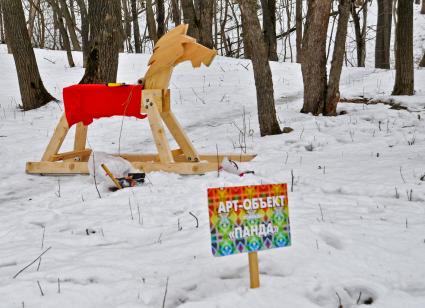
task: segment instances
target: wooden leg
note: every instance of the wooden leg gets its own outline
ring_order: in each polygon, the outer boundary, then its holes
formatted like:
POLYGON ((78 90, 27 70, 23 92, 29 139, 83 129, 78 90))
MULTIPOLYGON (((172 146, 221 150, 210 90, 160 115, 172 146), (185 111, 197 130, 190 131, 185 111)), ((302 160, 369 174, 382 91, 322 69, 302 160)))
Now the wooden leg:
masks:
POLYGON ((75 137, 74 144, 74 150, 76 151, 80 151, 85 150, 87 137, 87 133, 88 127, 86 126, 81 122, 76 125, 75 137))
POLYGON ((156 104, 152 97, 147 96, 149 95, 144 95, 143 98, 144 109, 147 111, 148 117, 149 122, 153 136, 158 152, 161 163, 169 163, 174 161, 170 147, 167 139, 165 134, 165 130, 156 104))
POLYGON ((199 156, 197 152, 192 143, 173 113, 170 111, 166 112, 161 112, 161 116, 168 128, 170 132, 182 150, 188 161, 195 161, 195 162, 199 161, 199 156))
POLYGON ((69 126, 64 113, 56 127, 53 135, 43 155, 41 160, 44 161, 52 161, 54 160, 53 156, 58 153, 59 150, 65 138, 68 131, 69 131, 69 126))

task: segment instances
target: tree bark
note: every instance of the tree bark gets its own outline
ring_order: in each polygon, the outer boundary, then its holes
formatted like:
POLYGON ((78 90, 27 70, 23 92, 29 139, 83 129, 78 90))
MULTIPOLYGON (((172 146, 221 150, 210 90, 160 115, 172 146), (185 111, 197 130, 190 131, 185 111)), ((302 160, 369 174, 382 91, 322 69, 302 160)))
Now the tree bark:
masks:
POLYGON ((199 11, 200 11, 198 24, 200 25, 199 31, 200 31, 199 39, 199 43, 209 48, 214 48, 213 36, 212 29, 213 16, 214 0, 200 0, 199 11))
POLYGON ((304 101, 301 113, 311 113, 316 116, 321 113, 325 104, 327 83, 326 56, 326 42, 331 4, 331 0, 310 0, 308 3, 308 8, 302 45, 302 54, 301 65, 304 87, 304 101))
POLYGON ((33 36, 34 24, 36 15, 37 7, 39 4, 39 0, 35 0, 33 1, 29 1, 29 5, 30 7, 29 11, 28 24, 28 31, 30 39, 31 41, 33 36))
POLYGON ((256 0, 238 0, 243 18, 242 21, 245 22, 244 28, 250 45, 256 47, 251 49, 251 58, 254 72, 254 76, 256 88, 258 117, 260 128, 260 135, 262 136, 280 134, 281 132, 276 116, 273 85, 272 75, 267 55, 267 50, 264 42, 260 24, 257 15, 256 0))
POLYGON ((68 63, 70 67, 75 67, 75 66, 72 55, 70 42, 68 34, 66 29, 64 25, 62 12, 58 2, 56 1, 58 0, 48 0, 48 2, 52 7, 53 11, 55 12, 54 16, 56 17, 56 21, 61 35, 64 48, 66 51, 67 55, 68 63))
POLYGON ((376 36, 375 55, 375 67, 383 69, 390 69, 390 49, 391 37, 392 15, 392 4, 393 0, 378 0, 378 11, 376 36))
POLYGON ((264 39, 266 43, 266 47, 269 60, 274 61, 278 61, 277 49, 276 30, 276 0, 261 0, 261 4, 263 13, 263 27, 264 39))
POLYGON ((157 30, 156 25, 154 13, 152 7, 152 0, 146 0, 146 12, 147 26, 149 34, 149 36, 154 43, 155 45, 158 40, 157 30))
POLYGON ((397 13, 396 42, 396 72, 395 83, 392 95, 414 95, 414 73, 413 50, 413 0, 406 0, 404 1, 398 1, 397 13))
POLYGON ((420 13, 423 14, 425 14, 425 0, 422 0, 422 5, 420 13))
POLYGON ((122 8, 124 16, 124 27, 125 39, 127 46, 127 52, 133 53, 133 50, 131 42, 131 26, 132 16, 130 19, 130 14, 127 3, 128 0, 122 0, 122 8))
POLYGON ((157 30, 157 34, 159 40, 165 33, 166 32, 165 27, 165 13, 164 0, 157 0, 157 23, 158 25, 157 30))
POLYGON ((117 73, 118 67, 119 49, 121 41, 121 15, 120 0, 97 0, 89 2, 89 11, 88 13, 90 25, 90 52, 87 61, 87 66, 83 77, 80 83, 105 83, 116 82, 117 73))
POLYGON ((74 50, 78 51, 82 51, 77 37, 75 28, 75 24, 74 24, 67 5, 66 0, 60 0, 61 10, 62 8, 62 13, 65 18, 66 24, 72 44, 74 50))
POLYGON ((26 26, 25 18, 21 0, 2 0, 8 43, 11 48, 16 66, 22 102, 22 106, 23 110, 31 110, 42 106, 55 99, 48 93, 44 86, 40 76, 36 60, 26 26))
POLYGON ((0 0, 0 43, 4 44, 6 42, 5 37, 4 25, 3 20, 3 14, 2 3, 0 0))
POLYGON ((180 25, 181 21, 181 18, 179 6, 179 0, 171 0, 172 10, 172 19, 175 25, 176 26, 180 25))
POLYGON ((133 29, 135 46, 135 52, 137 53, 141 53, 142 51, 142 49, 140 37, 140 33, 138 19, 136 0, 131 0, 131 8, 133 25, 133 29))
POLYGON ((296 0, 296 54, 296 61, 297 63, 301 63, 302 53, 302 30, 303 26, 302 15, 302 6, 303 8, 302 0, 296 0))
POLYGON ((200 35, 199 22, 197 17, 196 14, 195 8, 192 0, 181 0, 181 4, 183 13, 183 19, 185 24, 189 24, 188 35, 198 40, 199 42, 200 35))
POLYGON ((250 46, 250 41, 248 38, 248 30, 246 29, 247 27, 247 21, 244 20, 244 16, 242 14, 241 18, 242 22, 242 35, 244 47, 244 58, 247 59, 251 59, 251 52, 252 46, 250 46))
POLYGON ((87 62, 87 60, 90 49, 88 38, 89 38, 89 26, 88 13, 86 5, 84 0, 76 0, 78 5, 80 9, 81 23, 81 34, 82 40, 83 62, 83 66, 85 69, 87 62))
POLYGON ((197 1, 195 0, 195 5, 193 0, 181 0, 182 9, 183 11, 184 23, 189 24, 188 35, 195 38, 201 44, 209 48, 213 48, 214 46, 212 30, 213 12, 214 4, 214 0, 207 0, 197 1))
MULTIPOLYGON (((364 0, 363 4, 361 8, 362 14, 363 16, 362 21, 362 25, 360 25, 360 15, 359 17, 360 9, 357 13, 355 3, 358 2, 361 4, 363 0, 359 0, 361 1, 356 1, 352 3, 351 12, 354 24, 356 40, 357 54, 357 67, 365 67, 366 47, 366 38, 367 16, 367 4, 368 0, 364 0)), ((405 1, 411 1, 407 0, 405 1)))
POLYGON ((326 98, 325 107, 323 111, 323 115, 334 116, 337 114, 336 111, 337 105, 340 99, 340 93, 339 89, 340 79, 342 68, 344 58, 348 23, 350 12, 351 4, 351 0, 340 0, 339 7, 339 16, 336 37, 335 35, 335 39, 333 55, 327 90, 326 91, 326 98))

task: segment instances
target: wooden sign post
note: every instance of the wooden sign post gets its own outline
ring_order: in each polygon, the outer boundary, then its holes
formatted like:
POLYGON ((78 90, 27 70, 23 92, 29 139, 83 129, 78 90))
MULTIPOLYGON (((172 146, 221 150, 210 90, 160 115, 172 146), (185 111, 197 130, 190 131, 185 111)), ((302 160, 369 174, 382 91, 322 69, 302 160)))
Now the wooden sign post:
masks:
POLYGON ((291 245, 290 229, 288 207, 287 184, 269 184, 262 185, 216 188, 208 188, 208 198, 210 225, 212 252, 214 256, 226 256, 241 253, 248 253, 250 277, 250 288, 256 288, 260 287, 258 251, 287 246, 291 245))
POLYGON ((257 252, 251 252, 249 253, 248 254, 249 261, 250 281, 250 288, 258 288, 260 287, 259 268, 258 260, 258 256, 257 252))

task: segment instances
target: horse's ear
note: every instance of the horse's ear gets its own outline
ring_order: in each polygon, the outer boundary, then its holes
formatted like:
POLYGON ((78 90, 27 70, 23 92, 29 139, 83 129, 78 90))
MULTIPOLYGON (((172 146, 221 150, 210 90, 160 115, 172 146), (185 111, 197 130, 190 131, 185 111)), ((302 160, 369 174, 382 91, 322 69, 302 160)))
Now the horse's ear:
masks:
POLYGON ((154 51, 165 42, 169 40, 174 37, 182 35, 186 35, 188 30, 188 24, 182 24, 169 31, 160 38, 155 45, 154 50, 154 51))

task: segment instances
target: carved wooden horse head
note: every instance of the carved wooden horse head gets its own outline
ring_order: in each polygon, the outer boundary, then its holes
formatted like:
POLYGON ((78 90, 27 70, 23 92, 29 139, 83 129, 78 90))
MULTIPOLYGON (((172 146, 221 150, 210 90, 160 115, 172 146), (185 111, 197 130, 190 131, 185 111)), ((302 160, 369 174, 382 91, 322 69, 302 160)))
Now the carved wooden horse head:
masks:
POLYGON ((188 24, 182 24, 165 34, 156 44, 154 48, 153 54, 148 62, 149 68, 143 79, 144 89, 168 89, 169 83, 174 67, 178 64, 185 61, 191 61, 193 67, 200 67, 201 63, 207 66, 209 66, 217 53, 215 49, 209 49, 200 44, 196 43, 196 39, 186 35, 188 28, 188 24))

